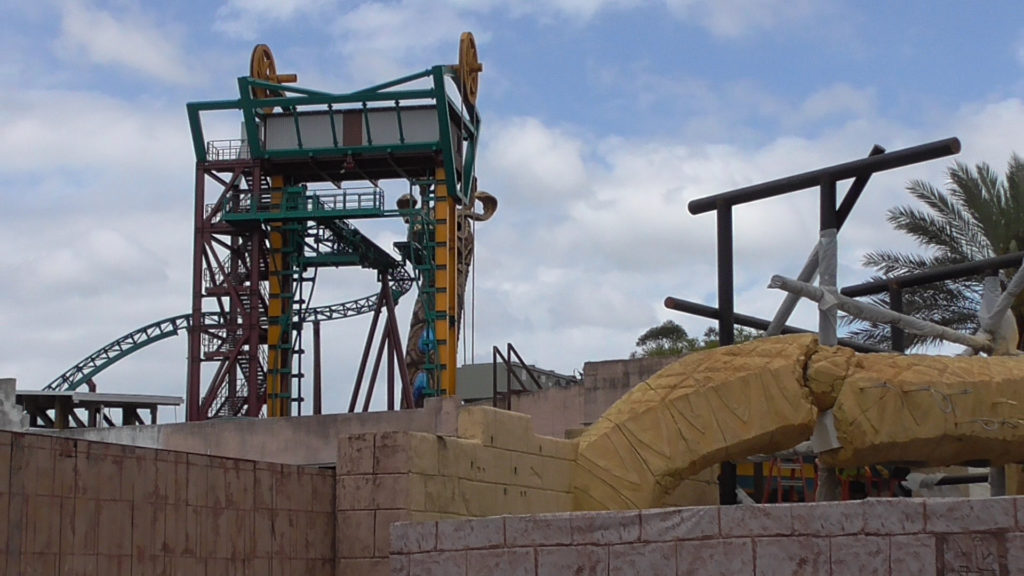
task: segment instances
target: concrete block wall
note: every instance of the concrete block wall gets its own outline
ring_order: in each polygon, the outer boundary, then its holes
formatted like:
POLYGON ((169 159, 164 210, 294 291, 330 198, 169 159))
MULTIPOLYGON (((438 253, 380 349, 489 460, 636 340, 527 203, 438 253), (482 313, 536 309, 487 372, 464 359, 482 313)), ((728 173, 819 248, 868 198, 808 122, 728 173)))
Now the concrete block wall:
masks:
POLYGON ((411 432, 385 432, 350 435, 340 438, 337 462, 337 513, 336 544, 339 575, 389 574, 390 525, 402 521, 423 521, 563 511, 572 510, 571 475, 576 443, 533 435, 530 417, 483 407, 468 407, 459 411, 458 438, 411 432))
POLYGON ((263 575, 295 574, 330 575, 334 566, 334 475, 331 471, 171 452, 32 434, 0 433, 0 543, 0 575, 98 574, 120 576, 157 574, 184 575, 244 574, 263 575))
POLYGON ((883 499, 837 503, 682 508, 619 512, 577 513, 404 523, 391 527, 391 576, 475 576, 498 575, 549 576, 568 574, 611 576, 638 574, 666 574, 712 576, 790 576, 939 575, 970 574, 1000 576, 1024 574, 1024 498, 1008 497, 988 499, 883 499))

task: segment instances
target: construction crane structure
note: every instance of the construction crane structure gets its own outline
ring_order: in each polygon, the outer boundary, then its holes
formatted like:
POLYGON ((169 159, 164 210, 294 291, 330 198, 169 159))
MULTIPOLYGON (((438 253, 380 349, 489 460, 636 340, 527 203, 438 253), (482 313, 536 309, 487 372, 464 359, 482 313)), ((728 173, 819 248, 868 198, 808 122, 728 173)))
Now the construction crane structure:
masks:
POLYGON ((252 52, 249 75, 237 79, 238 98, 188 103, 187 112, 196 160, 192 297, 192 311, 135 330, 99 349, 50 383, 47 390, 93 389, 96 374, 134 352, 185 330, 188 335, 187 419, 193 421, 226 416, 289 416, 300 401, 303 326, 312 323, 317 341, 320 322, 374 313, 349 407, 355 409, 375 342, 377 351, 362 406, 366 411, 382 361, 388 376, 388 409, 396 409, 396 391, 401 407, 413 407, 412 380, 418 376, 430 395, 454 395, 461 307, 460 262, 466 262, 465 235, 459 223, 489 218, 497 202, 484 192, 477 193, 474 172, 480 121, 476 105, 481 65, 471 32, 460 37, 458 65, 441 65, 354 92, 334 93, 298 86, 296 74, 280 74, 270 48, 260 43, 252 52), (358 267, 374 270, 380 289, 376 294, 330 305, 312 306, 312 294, 321 268, 358 267), (418 297, 412 328, 420 325, 411 348, 422 350, 421 357, 409 363, 423 375, 409 374, 395 315, 395 303, 415 287, 418 297), (359 220, 388 218, 405 223, 406 239, 387 251, 357 228, 359 220), (241 139, 209 139, 203 119, 226 111, 239 115, 241 139), (383 182, 404 179, 409 189, 392 208, 386 204, 383 182), (483 214, 471 210, 477 200, 484 203, 483 214))

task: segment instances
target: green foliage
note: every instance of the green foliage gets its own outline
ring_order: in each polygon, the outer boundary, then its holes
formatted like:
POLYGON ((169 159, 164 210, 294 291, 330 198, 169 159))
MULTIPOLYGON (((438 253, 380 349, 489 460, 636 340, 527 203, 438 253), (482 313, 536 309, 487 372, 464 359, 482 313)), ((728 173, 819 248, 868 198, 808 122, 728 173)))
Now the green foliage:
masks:
MULTIPOLYGON (((718 347, 718 331, 716 327, 708 327, 701 338, 691 338, 683 327, 671 320, 667 320, 661 324, 647 330, 637 339, 636 346, 638 350, 631 353, 630 358, 647 357, 658 357, 679 356, 689 352, 718 347)), ((735 343, 739 344, 760 337, 763 333, 737 326, 735 330, 735 343)))
MULTIPOLYGON (((919 179, 908 183, 907 192, 924 207, 905 205, 888 210, 887 220, 894 228, 913 237, 926 252, 922 254, 910 254, 887 250, 872 251, 864 256, 862 263, 880 273, 875 278, 897 276, 948 265, 976 260, 1018 251, 1024 246, 1024 161, 1014 153, 1009 160, 1004 180, 984 162, 972 167, 957 161, 947 171, 947 180, 944 190, 919 179)), ((982 277, 977 276, 906 290, 903 294, 904 312, 964 332, 974 332, 978 326, 977 314, 982 290, 982 277)), ((842 324, 854 327, 850 336, 878 345, 887 346, 890 340, 889 326, 867 323, 845 316, 842 324)), ((1019 298, 1012 308, 1019 327, 1024 328, 1024 302, 1019 298)), ((907 343, 911 348, 934 343, 931 339, 907 334, 907 343)), ((875 304, 888 308, 888 295, 871 298, 875 304)))

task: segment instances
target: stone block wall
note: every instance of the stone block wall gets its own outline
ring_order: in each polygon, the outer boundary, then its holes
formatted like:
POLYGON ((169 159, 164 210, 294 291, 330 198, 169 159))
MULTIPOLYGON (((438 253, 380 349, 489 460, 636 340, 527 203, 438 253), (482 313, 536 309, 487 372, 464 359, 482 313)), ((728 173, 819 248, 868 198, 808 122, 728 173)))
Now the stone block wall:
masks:
POLYGON ((351 435, 340 438, 337 463, 337 530, 338 576, 387 574, 389 569, 390 525, 400 521, 423 521, 565 511, 572 510, 571 475, 576 446, 573 442, 534 435, 529 417, 484 407, 470 407, 459 410, 458 438, 411 432, 383 432, 351 435))
POLYGON ((547 576, 570 574, 601 576, 648 574, 717 576, 787 576, 940 575, 969 574, 1007 576, 1024 573, 1024 498, 1009 497, 989 499, 884 499, 837 503, 682 508, 619 512, 575 513, 490 518, 478 520, 446 520, 397 524, 391 529, 391 576, 475 576, 498 575, 547 576))
POLYGON ((0 433, 0 543, 0 575, 94 575, 126 576, 143 574, 198 575, 242 574, 263 575, 301 574, 330 576, 334 567, 334 475, 331 471, 148 449, 32 434, 0 433))

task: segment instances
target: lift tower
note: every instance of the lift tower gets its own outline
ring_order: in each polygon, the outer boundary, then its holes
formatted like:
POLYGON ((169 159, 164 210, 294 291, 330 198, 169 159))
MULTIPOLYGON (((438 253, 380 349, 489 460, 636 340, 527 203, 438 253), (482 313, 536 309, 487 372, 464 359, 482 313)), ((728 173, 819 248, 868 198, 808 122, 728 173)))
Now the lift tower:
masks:
MULTIPOLYGON (((480 65, 471 33, 461 37, 458 65, 442 65, 358 91, 338 94, 296 86, 296 76, 278 73, 270 49, 260 44, 253 52, 249 76, 238 78, 238 99, 189 103, 187 107, 196 161, 192 308, 189 325, 188 420, 236 415, 288 416, 297 399, 303 321, 307 321, 311 293, 318 268, 358 266, 376 271, 382 294, 370 306, 390 306, 416 282, 430 328, 424 335, 429 353, 423 370, 436 394, 454 395, 458 332, 457 209, 471 201, 480 119, 475 106, 480 65), (402 218, 408 225, 408 242, 396 243, 396 255, 372 242, 352 222, 371 218, 402 218), (202 122, 206 113, 240 112, 243 138, 231 140, 207 140, 202 122), (417 207, 387 208, 381 181, 403 179, 422 201, 417 207)), ((411 406, 406 375, 402 406, 411 406)), ((356 308, 368 305, 365 299, 352 302, 356 308)), ((401 350, 396 341, 388 349, 401 350)))

